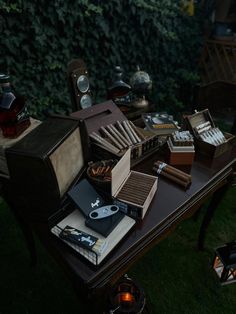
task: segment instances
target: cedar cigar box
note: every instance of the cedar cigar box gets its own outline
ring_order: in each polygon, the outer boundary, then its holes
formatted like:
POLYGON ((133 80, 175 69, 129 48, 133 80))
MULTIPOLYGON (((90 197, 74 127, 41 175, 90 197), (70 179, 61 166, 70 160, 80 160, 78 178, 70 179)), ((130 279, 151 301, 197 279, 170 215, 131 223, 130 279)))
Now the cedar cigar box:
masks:
POLYGON ((168 159, 168 163, 171 165, 192 165, 192 164, 194 160, 195 152, 180 152, 174 151, 169 147, 168 159))
POLYGON ((111 178, 111 190, 112 196, 114 200, 114 204, 118 205, 121 211, 135 219, 142 219, 145 215, 150 204, 156 192, 157 188, 157 177, 139 172, 134 171, 130 171, 130 148, 119 161, 116 166, 112 169, 111 178))
POLYGON ((197 112, 192 115, 186 116, 185 119, 186 126, 193 135, 194 137, 194 142, 196 150, 200 153, 212 157, 210 158, 215 158, 221 155, 232 148, 232 143, 235 137, 235 136, 231 134, 226 132, 222 132, 226 140, 225 142, 218 145, 214 145, 206 142, 202 140, 196 130, 196 126, 197 127, 202 124, 209 121, 212 128, 216 128, 213 120, 208 109, 206 109, 201 111, 197 112))
MULTIPOLYGON (((127 149, 122 149, 116 152, 108 148, 104 148, 101 144, 95 141, 91 140, 91 134, 94 132, 100 135, 99 131, 101 127, 105 127, 109 125, 115 125, 117 121, 123 123, 124 121, 128 121, 124 114, 121 111, 111 100, 98 104, 91 107, 71 114, 72 117, 81 120, 81 126, 83 129, 82 140, 84 140, 84 144, 83 146, 86 151, 85 154, 88 156, 96 156, 99 160, 108 159, 115 159, 119 158, 123 156, 127 149)), ((135 164, 156 150, 159 146, 158 136, 149 131, 147 131, 137 127, 135 127, 138 134, 142 137, 142 141, 138 143, 134 144, 130 146, 131 150, 131 164, 134 165, 135 164)), ((86 158, 91 160, 91 157, 86 158)), ((106 138, 106 140, 110 140, 106 138)))
POLYGON ((194 144, 186 146, 180 145, 174 145, 174 144, 170 137, 167 142, 168 148, 168 163, 171 165, 192 165, 192 164, 194 160, 195 152, 194 144))
POLYGON ((78 178, 83 170, 84 163, 79 126, 79 122, 69 117, 51 117, 46 120, 17 143, 6 150, 6 157, 11 181, 14 191, 14 199, 30 217, 34 219, 45 220, 51 215, 60 210, 62 204, 65 199, 68 190, 78 178))

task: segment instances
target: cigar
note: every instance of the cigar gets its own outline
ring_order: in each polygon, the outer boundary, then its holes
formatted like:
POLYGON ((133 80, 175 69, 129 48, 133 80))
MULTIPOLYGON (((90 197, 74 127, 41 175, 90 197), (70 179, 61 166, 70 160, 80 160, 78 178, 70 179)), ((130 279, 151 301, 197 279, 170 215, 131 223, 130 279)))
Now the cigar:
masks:
POLYGON ((125 119, 122 123, 124 127, 127 132, 129 137, 133 144, 136 144, 137 142, 131 131, 129 126, 126 122, 125 119))
POLYGON ((89 135, 92 139, 93 139, 99 143, 105 148, 106 148, 116 154, 117 154, 121 151, 118 149, 106 140, 99 135, 94 132, 89 135))
POLYGON ((114 136, 114 137, 117 141, 122 147, 122 148, 126 148, 127 146, 121 139, 117 134, 112 128, 111 125, 107 125, 106 128, 107 131, 113 136, 114 136))
POLYGON ((176 183, 177 183, 186 188, 190 183, 190 181, 184 181, 164 171, 159 172, 159 168, 153 167, 153 170, 156 172, 158 172, 165 177, 176 183))
POLYGON ((137 127, 136 129, 136 127, 133 123, 133 122, 129 120, 129 123, 135 131, 140 138, 141 140, 145 140, 146 138, 141 132, 137 127))
POLYGON ((119 141, 124 147, 125 148, 129 146, 129 144, 125 137, 115 128, 115 125, 114 127, 111 123, 111 125, 106 126, 110 128, 109 130, 114 133, 113 134, 116 138, 117 136, 117 140, 119 140, 119 141))
POLYGON ((125 201, 131 202, 137 204, 143 205, 144 201, 145 203, 146 198, 137 198, 137 196, 131 196, 130 194, 126 193, 124 194, 120 194, 122 195, 118 194, 117 197, 119 199, 121 199, 125 201))
POLYGON ((149 193, 151 188, 150 186, 148 189, 143 189, 142 187, 138 186, 137 185, 132 187, 127 185, 127 187, 125 184, 125 187, 124 185, 120 191, 121 192, 126 191, 130 191, 131 194, 136 193, 138 192, 138 196, 139 195, 139 191, 141 191, 141 194, 140 195, 147 193, 149 193))
POLYGON ((178 169, 164 163, 160 161, 158 161, 154 163, 154 167, 155 165, 158 169, 161 165, 165 165, 162 171, 164 171, 180 179, 186 181, 190 181, 191 183, 191 175, 189 175, 178 169))
POLYGON ((130 139, 128 134, 120 122, 121 121, 117 121, 117 125, 120 130, 123 134, 127 140, 130 146, 131 144, 132 146, 132 141, 130 139))
POLYGON ((130 128, 130 129, 134 136, 137 141, 137 142, 141 142, 141 139, 139 137, 136 132, 135 127, 133 129, 133 127, 128 119, 127 123, 130 128))
POLYGON ((146 194, 145 196, 141 194, 138 194, 137 191, 130 192, 130 191, 125 189, 124 191, 120 191, 118 194, 119 197, 121 197, 121 195, 126 196, 134 197, 138 199, 146 199, 146 194))
POLYGON ((115 146, 121 150, 123 148, 121 144, 103 127, 101 127, 100 130, 102 130, 103 133, 112 141, 115 146))

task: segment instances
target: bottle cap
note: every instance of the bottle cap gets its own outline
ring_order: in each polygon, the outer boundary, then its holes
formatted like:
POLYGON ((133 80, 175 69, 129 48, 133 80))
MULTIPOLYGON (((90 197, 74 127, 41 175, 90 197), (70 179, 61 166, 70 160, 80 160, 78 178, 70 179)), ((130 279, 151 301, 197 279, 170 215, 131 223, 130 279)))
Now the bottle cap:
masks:
POLYGON ((0 84, 7 83, 11 82, 10 81, 10 76, 3 73, 0 73, 0 84))

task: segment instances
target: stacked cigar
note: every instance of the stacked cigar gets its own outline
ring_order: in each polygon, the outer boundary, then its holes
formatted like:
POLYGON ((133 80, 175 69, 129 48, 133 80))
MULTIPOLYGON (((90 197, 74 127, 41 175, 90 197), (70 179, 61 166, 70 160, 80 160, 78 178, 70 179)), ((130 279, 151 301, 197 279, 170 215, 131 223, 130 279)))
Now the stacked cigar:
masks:
POLYGON ((156 178, 153 176, 149 176, 145 175, 142 173, 135 172, 131 172, 130 176, 129 177, 124 184, 119 192, 115 197, 124 201, 133 203, 142 206, 145 202, 152 188, 156 181, 156 178))
POLYGON ((193 146, 194 141, 193 137, 190 133, 189 131, 176 131, 171 134, 170 139, 174 147, 175 146, 193 146))
POLYGON ((145 138, 138 130, 131 121, 125 120, 121 122, 118 121, 114 124, 103 126, 99 129, 99 133, 93 131, 90 135, 91 138, 98 143, 105 149, 115 154, 119 154, 121 151, 125 150, 130 147, 143 141, 145 138))
POLYGON ((212 128, 211 123, 208 121, 196 126, 195 129, 195 130, 198 135, 203 141, 216 146, 226 142, 226 141, 224 134, 218 129, 220 128, 212 128))
POLYGON ((190 185, 191 181, 191 175, 187 174, 184 172, 161 161, 156 161, 154 164, 154 165, 153 169, 158 176, 160 175, 165 177, 178 184, 186 188, 190 185))
POLYGON ((90 178, 101 181, 111 181, 111 172, 113 168, 117 163, 117 160, 103 160, 98 162, 92 163, 94 162, 89 163, 89 168, 87 169, 87 173, 90 178))

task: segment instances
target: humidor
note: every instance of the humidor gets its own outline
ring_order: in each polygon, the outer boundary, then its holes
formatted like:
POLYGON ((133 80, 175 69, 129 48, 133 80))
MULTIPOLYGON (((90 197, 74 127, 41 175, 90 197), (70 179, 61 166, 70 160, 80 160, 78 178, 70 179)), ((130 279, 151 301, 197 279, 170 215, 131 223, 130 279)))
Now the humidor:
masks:
MULTIPOLYGON (((95 133, 101 136, 101 129, 108 128, 108 127, 117 126, 117 123, 124 123, 124 121, 128 121, 126 117, 114 103, 110 100, 103 103, 98 104, 91 107, 71 114, 72 117, 81 120, 81 127, 84 131, 83 132, 82 140, 84 140, 83 146, 85 151, 85 155, 90 157, 86 158, 91 160, 91 156, 96 156, 97 160, 108 159, 118 159, 122 157, 127 150, 127 148, 123 148, 119 150, 115 151, 107 147, 105 148, 101 143, 94 141, 92 137, 95 133)), ((131 153, 131 162, 132 166, 145 158, 156 150, 157 150, 160 145, 158 138, 158 136, 149 131, 144 130, 135 126, 133 126, 138 134, 142 140, 138 143, 130 145, 131 153)), ((110 139, 107 137, 103 138, 111 145, 110 139)))
POLYGON ((154 196, 157 189, 158 177, 130 170, 130 148, 119 161, 113 169, 111 173, 111 191, 114 203, 119 206, 121 211, 135 219, 143 219, 154 196))
POLYGON ((232 148, 232 144, 235 137, 235 136, 231 134, 226 132, 222 132, 226 140, 225 142, 218 145, 214 145, 206 142, 201 139, 197 131, 196 130, 197 127, 202 124, 209 121, 211 126, 211 128, 215 128, 215 124, 208 109, 207 109, 200 111, 193 114, 185 117, 185 124, 186 126, 193 135, 194 137, 194 142, 196 150, 200 153, 208 156, 212 158, 215 158, 223 154, 232 148))

